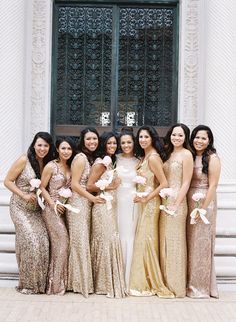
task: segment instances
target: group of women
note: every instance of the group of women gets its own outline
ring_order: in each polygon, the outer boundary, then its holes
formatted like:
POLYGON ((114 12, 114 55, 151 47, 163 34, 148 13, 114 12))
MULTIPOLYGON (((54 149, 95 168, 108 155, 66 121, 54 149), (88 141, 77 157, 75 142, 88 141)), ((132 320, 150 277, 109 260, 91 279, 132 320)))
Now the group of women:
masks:
POLYGON ((198 298, 218 297, 214 265, 214 247, 216 219, 216 190, 220 173, 220 162, 215 150, 212 132, 208 126, 200 125, 191 132, 186 125, 179 123, 172 126, 165 137, 163 145, 154 127, 148 126, 140 127, 135 138, 131 128, 123 128, 119 136, 112 132, 103 133, 100 138, 95 128, 86 128, 81 131, 79 146, 74 147, 74 141, 69 138, 58 138, 54 146, 51 135, 43 131, 36 134, 27 154, 22 156, 12 165, 5 179, 5 186, 13 192, 10 203, 10 214, 15 226, 16 236, 16 255, 19 268, 19 280, 18 291, 25 293, 63 294, 67 291, 83 294, 86 298, 90 293, 103 294, 112 298, 121 298, 128 295, 139 296, 148 296, 155 295, 166 298, 182 297, 186 296, 198 298), (61 189, 72 191, 67 202, 69 208, 61 198, 61 189), (36 178, 41 180, 39 189, 33 188, 31 182, 36 178), (171 188, 171 193, 160 199, 164 188, 171 188), (195 201, 191 198, 196 193, 203 196, 195 201), (45 206, 41 207, 43 198, 45 206))

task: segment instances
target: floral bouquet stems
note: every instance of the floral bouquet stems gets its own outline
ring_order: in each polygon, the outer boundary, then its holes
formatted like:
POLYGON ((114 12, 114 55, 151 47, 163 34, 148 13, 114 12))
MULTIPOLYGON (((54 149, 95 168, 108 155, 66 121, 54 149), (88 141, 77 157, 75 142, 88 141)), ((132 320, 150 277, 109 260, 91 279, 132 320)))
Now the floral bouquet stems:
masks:
POLYGON ((206 217, 207 212, 205 209, 201 208, 200 209, 202 199, 206 198, 204 197, 206 196, 202 193, 196 193, 192 195, 192 199, 195 201, 196 205, 192 212, 191 211, 190 218, 191 216, 190 224, 195 224, 197 223, 197 219, 200 217, 204 224, 210 224, 210 223, 206 217))
POLYGON ((177 213, 175 211, 171 210, 168 209, 169 202, 169 198, 171 198, 175 197, 175 194, 173 189, 171 188, 164 188, 160 190, 159 194, 163 200, 163 204, 159 206, 160 210, 163 210, 166 214, 170 216, 175 217, 177 216, 177 213))
POLYGON ((67 209, 72 212, 77 213, 79 213, 79 209, 71 206, 71 205, 67 203, 69 198, 72 196, 72 193, 70 189, 68 188, 60 188, 58 191, 59 197, 60 195, 60 200, 57 200, 55 204, 54 209, 55 213, 59 216, 57 209, 57 204, 62 205, 67 209))
MULTIPOLYGON (((40 179, 34 178, 36 179, 31 179, 30 182, 31 187, 30 190, 32 192, 34 191, 36 193, 37 201, 42 210, 46 209, 45 208, 44 202, 44 198, 43 197, 41 198, 40 196, 42 191, 41 190, 39 187, 40 187, 41 181, 40 179)), ((32 210, 36 210, 37 206, 36 204, 32 204, 32 210)))

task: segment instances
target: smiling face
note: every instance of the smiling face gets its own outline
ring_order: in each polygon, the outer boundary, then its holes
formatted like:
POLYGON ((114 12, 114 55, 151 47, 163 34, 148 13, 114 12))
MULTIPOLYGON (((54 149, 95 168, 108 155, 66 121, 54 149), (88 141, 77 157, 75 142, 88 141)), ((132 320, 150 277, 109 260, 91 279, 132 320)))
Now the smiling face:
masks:
POLYGON ((37 138, 36 143, 35 141, 34 147, 37 160, 38 159, 42 159, 48 154, 50 147, 50 146, 45 140, 41 138, 37 138))
POLYGON ((196 153, 200 155, 204 152, 207 147, 209 143, 209 139, 207 131, 203 130, 201 130, 197 132, 195 137, 193 141, 193 145, 195 150, 196 150, 196 153))
POLYGON ((117 141, 115 137, 113 136, 114 137, 110 137, 107 142, 106 145, 106 153, 110 156, 114 155, 116 151, 117 147, 117 141))
POLYGON ((183 129, 179 126, 178 126, 174 128, 171 134, 171 135, 170 139, 173 146, 177 148, 180 147, 182 147, 185 141, 185 134, 183 129))
POLYGON ((93 152, 97 149, 98 145, 98 136, 93 132, 87 132, 84 137, 84 145, 86 149, 92 152, 93 152))
POLYGON ((141 130, 139 134, 139 143, 142 149, 146 149, 152 146, 152 139, 148 131, 146 130, 141 130))
POLYGON ((59 159, 62 160, 66 161, 69 160, 72 155, 72 149, 69 143, 65 141, 61 142, 57 150, 59 154, 59 159))
POLYGON ((120 145, 123 153, 128 155, 132 155, 133 154, 134 146, 134 142, 132 138, 132 136, 128 135, 122 135, 120 139, 120 145))

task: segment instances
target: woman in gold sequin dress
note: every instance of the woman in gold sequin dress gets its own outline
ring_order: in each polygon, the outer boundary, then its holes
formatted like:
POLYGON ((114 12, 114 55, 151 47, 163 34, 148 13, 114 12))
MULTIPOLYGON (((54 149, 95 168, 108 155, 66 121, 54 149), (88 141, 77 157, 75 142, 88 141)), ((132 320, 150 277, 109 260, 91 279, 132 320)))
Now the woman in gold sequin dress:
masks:
POLYGON ((194 169, 193 176, 188 194, 189 215, 195 207, 196 209, 196 203, 192 198, 193 194, 197 193, 201 193, 205 196, 198 208, 206 211, 206 217, 210 224, 206 224, 198 217, 195 224, 190 224, 190 216, 188 217, 187 226, 188 258, 188 269, 187 296, 194 298, 205 298, 214 297, 218 298, 214 260, 215 237, 216 227, 216 213, 217 209, 216 198, 216 189, 218 184, 220 173, 220 161, 216 153, 214 146, 214 140, 212 132, 210 128, 204 125, 198 125, 192 132, 190 142, 193 151, 194 159, 194 169))
POLYGON ((71 171, 70 167, 75 153, 74 145, 71 139, 62 137, 57 139, 56 144, 56 148, 57 152, 56 159, 48 163, 43 170, 41 181, 41 186, 42 194, 46 202, 45 209, 43 212, 43 216, 47 229, 50 241, 50 260, 47 287, 47 294, 55 294, 62 295, 65 293, 67 286, 67 277, 68 273, 67 270, 68 262, 69 240, 67 229, 65 223, 65 219, 64 215, 65 209, 62 205, 56 203, 57 200, 62 200, 59 194, 61 189, 69 189, 71 182, 71 171))
POLYGON ((188 150, 189 146, 189 130, 187 126, 183 124, 176 124, 169 129, 165 138, 166 160, 164 163, 164 170, 168 183, 169 187, 173 189, 174 196, 169 202, 168 209, 174 212, 176 216, 169 215, 162 211, 160 218, 160 256, 161 268, 164 280, 169 289, 174 293, 176 297, 186 297, 187 259, 186 230, 187 204, 186 195, 190 184, 193 171, 193 160, 191 152, 188 150))
POLYGON ((95 294, 104 294, 108 297, 113 298, 120 298, 125 296, 125 286, 124 271, 121 244, 118 230, 117 213, 116 189, 120 183, 120 179, 116 175, 112 169, 115 161, 115 153, 117 149, 117 140, 113 132, 105 132, 101 137, 101 149, 100 158, 97 159, 92 167, 91 174, 88 181, 87 188, 90 192, 96 192, 100 195, 104 195, 112 198, 110 208, 108 203, 102 204, 94 204, 92 211, 92 228, 91 249, 95 294), (95 185, 100 180, 109 180, 113 174, 113 179, 105 188, 105 192, 95 185), (108 165, 102 161, 105 156, 109 156, 111 161, 108 165))
POLYGON ((74 159, 71 166, 72 176, 71 186, 72 190, 72 196, 69 201, 72 206, 79 209, 79 214, 69 211, 67 213, 67 219, 69 230, 69 253, 68 276, 68 285, 67 290, 75 292, 82 293, 84 297, 88 297, 89 293, 94 293, 92 271, 90 249, 91 214, 91 209, 92 203, 104 203, 104 200, 89 193, 86 189, 87 182, 90 172, 91 167, 96 157, 96 153, 99 146, 99 137, 96 129, 87 126, 81 133, 79 147, 79 152, 74 159))
POLYGON ((163 157, 163 149, 161 145, 159 137, 155 129, 149 126, 142 126, 137 133, 138 143, 138 155, 142 158, 137 168, 137 174, 146 178, 146 185, 138 184, 137 188, 138 192, 144 194, 135 196, 134 202, 139 203, 140 208, 135 237, 134 244, 133 256, 130 275, 130 283, 129 287, 131 295, 140 296, 147 296, 156 295, 160 297, 169 298, 174 297, 173 293, 165 286, 160 268, 159 259, 159 240, 158 227, 160 199, 159 194, 160 190, 168 185, 163 170, 163 165, 161 157, 163 157))
POLYGON ((37 178, 40 179, 43 168, 48 162, 54 158, 54 147, 52 139, 49 133, 45 132, 38 132, 35 136, 28 150, 27 155, 24 155, 14 162, 5 179, 4 184, 13 194, 10 201, 10 215, 15 227, 16 239, 15 249, 19 272, 19 281, 17 289, 20 293, 28 294, 45 293, 46 289, 46 282, 48 270, 49 258, 49 247, 48 236, 44 221, 41 215, 41 209, 37 203, 35 191, 32 191, 30 181, 37 178))

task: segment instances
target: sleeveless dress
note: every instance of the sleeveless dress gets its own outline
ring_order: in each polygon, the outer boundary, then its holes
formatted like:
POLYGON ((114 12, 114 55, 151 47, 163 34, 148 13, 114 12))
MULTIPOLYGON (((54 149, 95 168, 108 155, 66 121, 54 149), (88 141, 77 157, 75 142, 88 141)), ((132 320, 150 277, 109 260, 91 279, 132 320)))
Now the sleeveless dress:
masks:
MULTIPOLYGON (((186 229, 187 207, 187 202, 185 197, 178 209, 176 217, 171 217, 162 211, 160 218, 160 256, 161 268, 164 280, 169 289, 174 293, 176 297, 186 297, 186 285, 187 263, 186 229)), ((171 160, 167 160, 164 164, 164 171, 170 188, 172 188, 177 195, 182 185, 183 167, 182 162, 171 160)))
MULTIPOLYGON (((81 211, 77 214, 68 210, 67 214, 67 219, 69 230, 69 253, 68 276, 68 290, 75 292, 82 293, 84 297, 88 297, 88 293, 94 293, 91 261, 90 248, 90 240, 91 218, 91 207, 92 203, 86 198, 76 192, 72 192, 72 196, 68 202, 73 206, 81 211)), ((75 156, 74 161, 81 155, 85 161, 85 167, 80 180, 79 184, 86 190, 87 181, 89 176, 91 167, 89 161, 84 153, 80 153, 75 156)))
POLYGON ((128 292, 130 272, 133 252, 133 248, 134 238, 136 229, 138 214, 138 205, 134 204, 133 200, 135 196, 136 187, 136 183, 133 181, 136 176, 136 167, 139 162, 137 158, 133 157, 130 158, 124 157, 120 154, 117 157, 117 172, 118 176, 121 180, 121 183, 117 189, 117 207, 118 225, 122 248, 123 259, 125 271, 125 279, 126 283, 127 291, 128 292))
MULTIPOLYGON (((130 279, 130 294, 136 296, 147 296, 156 295, 165 298, 172 298, 174 296, 164 284, 160 268, 159 259, 158 223, 159 215, 160 197, 158 195, 145 204, 140 204, 139 213, 134 244, 133 258, 132 261, 130 279)), ((138 167, 137 170, 137 174, 145 173, 145 177, 147 178, 146 186, 137 184, 137 189, 140 193, 144 191, 149 187, 153 190, 159 185, 154 174, 149 168, 148 159, 144 159, 138 167)))
MULTIPOLYGON (((19 292, 27 294, 41 293, 45 293, 46 289, 46 283, 49 261, 49 244, 47 231, 41 213, 41 208, 37 205, 32 205, 13 193, 10 202, 10 215, 15 227, 16 238, 15 243, 16 256, 19 270, 19 283, 17 289, 19 292)), ((16 186, 22 191, 26 193, 30 193, 30 180, 36 178, 35 173, 28 159, 27 158, 26 166, 18 177, 15 182, 16 186)))
MULTIPOLYGON (((216 215, 217 209, 216 194, 207 209, 206 218, 209 220, 210 224, 204 224, 200 219, 196 224, 192 225, 190 223, 190 217, 188 217, 187 228, 188 254, 188 273, 187 296, 195 298, 209 298, 210 296, 218 298, 218 293, 215 270, 214 259, 216 224, 216 215)), ((195 207, 196 209, 196 204, 192 198, 192 194, 201 192, 206 195, 208 188, 208 176, 202 172, 202 167, 195 166, 190 188, 188 194, 189 215, 195 207)), ((211 157, 217 157, 216 155, 211 157)))
MULTIPOLYGON (((116 190, 110 190, 105 193, 109 193, 113 197, 112 204, 112 208, 108 210, 106 204, 94 204, 92 211, 92 228, 91 249, 95 294, 104 294, 108 297, 113 298, 120 298, 125 296, 125 283, 122 253, 121 244, 118 230, 117 215, 116 190)), ((112 170, 112 165, 109 165, 107 169, 99 179, 109 179, 109 170, 112 170)), ((100 157, 94 163, 101 162, 100 157)))
MULTIPOLYGON (((47 229, 50 241, 50 260, 48 276, 47 289, 47 294, 57 294, 62 295, 65 293, 67 285, 67 268, 68 262, 69 240, 67 229, 65 223, 65 215, 57 215, 53 209, 46 203, 45 208, 43 212, 43 218, 45 222, 47 229)), ((53 173, 49 182, 48 187, 48 193, 54 202, 61 199, 57 191, 61 188, 70 188, 70 178, 66 178, 64 174, 59 167, 58 163, 54 160, 49 163, 53 170, 53 173)))

